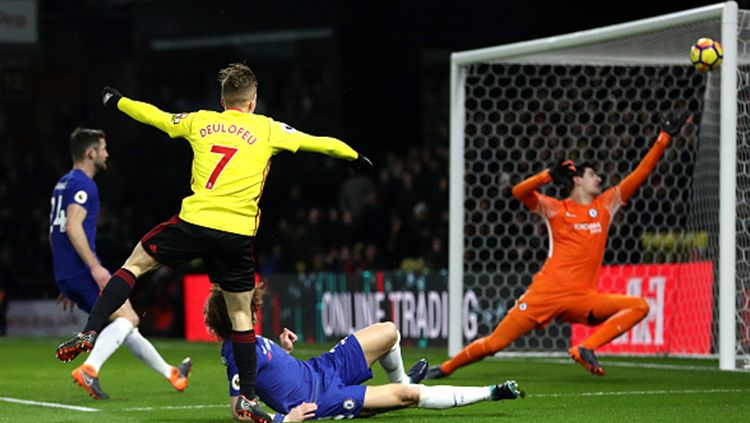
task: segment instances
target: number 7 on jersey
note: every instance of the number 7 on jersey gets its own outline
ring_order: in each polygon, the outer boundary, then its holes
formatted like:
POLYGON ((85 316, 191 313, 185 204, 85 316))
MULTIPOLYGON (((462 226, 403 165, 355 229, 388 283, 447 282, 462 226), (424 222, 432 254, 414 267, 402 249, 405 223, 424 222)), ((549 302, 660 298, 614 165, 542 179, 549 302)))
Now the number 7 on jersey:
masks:
POLYGON ((228 147, 216 145, 212 145, 211 150, 212 153, 217 153, 223 155, 210 175, 205 187, 210 190, 214 188, 215 183, 222 171, 238 150, 237 148, 228 147))

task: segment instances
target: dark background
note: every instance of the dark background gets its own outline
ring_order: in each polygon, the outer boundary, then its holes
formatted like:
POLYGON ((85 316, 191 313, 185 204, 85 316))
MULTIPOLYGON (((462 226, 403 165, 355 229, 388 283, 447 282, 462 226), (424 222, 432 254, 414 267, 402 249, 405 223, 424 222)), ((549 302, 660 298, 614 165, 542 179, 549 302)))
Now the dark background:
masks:
MULTIPOLYGON (((260 78, 258 112, 286 122, 308 133, 338 137, 373 159, 377 169, 365 184, 377 194, 363 200, 363 212, 354 213, 354 226, 332 225, 327 213, 337 209, 343 216, 342 192, 351 175, 344 164, 321 156, 300 154, 276 156, 262 202, 264 222, 258 235, 259 264, 268 271, 351 270, 367 267, 387 269, 404 268, 404 258, 425 259, 424 268, 441 269, 446 263, 448 192, 438 186, 447 179, 449 73, 450 53, 594 28, 711 4, 707 1, 596 2, 524 1, 335 1, 219 2, 110 0, 106 1, 39 1, 39 43, 29 46, 0 45, 0 288, 12 298, 55 297, 47 239, 50 192, 56 180, 69 170, 68 135, 77 125, 102 128, 109 134, 110 170, 97 176, 103 207, 99 226, 98 255, 111 271, 121 264, 142 234, 179 211, 180 200, 189 193, 190 150, 186 142, 170 140, 158 131, 101 109, 98 94, 104 85, 116 87, 126 96, 144 100, 170 112, 220 108, 216 71, 230 62, 246 62, 260 78), (373 258, 344 263, 344 248, 365 256, 371 244, 373 258), (428 220, 416 217, 419 202, 426 204, 428 220), (327 226, 317 225, 310 209, 318 210, 327 226), (413 232, 394 230, 398 221, 413 232)), ((179 295, 164 287, 158 295, 179 295)))

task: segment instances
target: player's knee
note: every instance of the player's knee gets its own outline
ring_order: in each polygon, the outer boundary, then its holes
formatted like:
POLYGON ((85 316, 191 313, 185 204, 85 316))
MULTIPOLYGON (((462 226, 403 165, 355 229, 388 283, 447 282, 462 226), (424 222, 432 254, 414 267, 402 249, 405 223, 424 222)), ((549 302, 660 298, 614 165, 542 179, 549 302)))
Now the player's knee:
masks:
POLYGON ((140 322, 140 320, 138 316, 134 314, 131 316, 126 316, 126 318, 134 327, 138 327, 140 322))
POLYGON ((633 308, 641 313, 642 317, 642 318, 648 315, 650 308, 649 304, 645 299, 641 298, 637 298, 635 302, 635 304, 633 308))
POLYGON ((123 318, 130 322, 134 327, 138 327, 140 320, 139 316, 135 312, 132 308, 123 307, 116 311, 112 316, 112 318, 123 318))
POLYGON ((421 391, 419 385, 395 385, 397 390, 397 396, 401 406, 403 407, 414 406, 418 404, 420 399, 421 391))
POLYGON ((132 273, 136 278, 148 271, 158 266, 159 264, 156 260, 147 253, 139 243, 126 261, 123 267, 132 273))
POLYGON ((392 347, 398 340, 399 334, 398 336, 398 331, 396 325, 392 322, 389 321, 385 322, 377 323, 381 327, 382 335, 384 339, 388 340, 388 344, 392 347))

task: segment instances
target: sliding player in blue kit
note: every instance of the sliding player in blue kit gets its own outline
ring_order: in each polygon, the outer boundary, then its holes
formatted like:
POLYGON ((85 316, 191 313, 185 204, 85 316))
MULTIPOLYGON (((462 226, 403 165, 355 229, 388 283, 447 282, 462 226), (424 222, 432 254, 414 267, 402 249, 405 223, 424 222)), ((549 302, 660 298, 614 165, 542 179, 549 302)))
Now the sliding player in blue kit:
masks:
MULTIPOLYGON (((258 361, 256 391, 260 399, 277 412, 273 417, 274 422, 329 418, 335 419, 361 417, 396 409, 410 407, 441 409, 470 405, 479 401, 513 399, 524 395, 514 380, 501 384, 481 387, 459 386, 431 386, 417 385, 424 377, 427 367, 426 359, 418 361, 407 374, 404 370, 400 347, 400 335, 392 321, 372 325, 343 339, 329 352, 304 362, 290 355, 298 336, 287 329, 279 336, 279 345, 266 337, 258 336, 256 345, 258 361), (377 361, 381 364, 390 382, 386 385, 366 386, 361 384, 373 377, 371 366, 377 361)), ((230 344, 231 326, 222 291, 214 287, 204 309, 208 329, 222 341, 222 359, 226 366, 232 409, 239 396, 238 373, 230 344)), ((252 316, 259 307, 263 289, 257 286, 252 301, 252 316)))

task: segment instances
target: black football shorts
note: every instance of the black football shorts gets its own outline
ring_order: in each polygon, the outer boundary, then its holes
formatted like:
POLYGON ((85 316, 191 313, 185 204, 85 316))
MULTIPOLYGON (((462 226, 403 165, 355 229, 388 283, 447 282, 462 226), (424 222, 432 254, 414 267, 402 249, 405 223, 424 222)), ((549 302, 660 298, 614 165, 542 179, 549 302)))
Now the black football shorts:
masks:
POLYGON ((220 286, 222 290, 233 292, 241 292, 253 290, 255 280, 255 264, 253 246, 254 237, 227 232, 195 225, 181 220, 177 215, 168 220, 156 226, 141 239, 141 244, 145 251, 157 261, 162 264, 170 267, 174 267, 197 258, 202 258, 211 282, 220 286))

